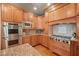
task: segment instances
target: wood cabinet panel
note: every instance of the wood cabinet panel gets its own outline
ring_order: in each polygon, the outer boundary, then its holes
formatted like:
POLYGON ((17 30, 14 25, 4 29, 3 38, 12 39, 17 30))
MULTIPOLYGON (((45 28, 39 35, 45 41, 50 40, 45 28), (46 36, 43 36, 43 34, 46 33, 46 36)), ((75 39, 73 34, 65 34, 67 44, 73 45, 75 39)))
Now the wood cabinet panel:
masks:
POLYGON ((69 45, 62 42, 59 42, 55 40, 51 39, 49 41, 49 49, 53 52, 57 53, 59 55, 66 56, 70 55, 70 49, 69 45))
POLYGON ((76 15, 79 15, 79 3, 77 3, 76 6, 77 10, 76 11, 76 15))
POLYGON ((22 22, 23 20, 23 10, 17 9, 19 8, 14 7, 13 9, 14 13, 13 14, 14 20, 12 21, 17 22, 22 22))
POLYGON ((33 29, 37 29, 38 19, 37 21, 37 16, 33 16, 32 19, 32 27, 33 29))
POLYGON ((28 43, 30 44, 31 43, 30 36, 24 36, 22 40, 22 42, 23 44, 28 43))
POLYGON ((70 52, 71 52, 71 56, 79 56, 79 40, 74 40, 76 41, 71 41, 70 52))
POLYGON ((41 44, 45 46, 45 47, 49 47, 48 46, 49 37, 44 35, 43 34, 43 38, 41 40, 41 44))
POLYGON ((11 6, 8 4, 2 4, 2 21, 13 21, 13 13, 12 6, 11 6))
MULTIPOLYGON (((76 15, 76 4, 72 3, 74 4, 70 4, 63 6, 62 7, 55 10, 47 14, 49 15, 47 16, 49 20, 49 22, 52 21, 56 20, 60 20, 66 18, 72 17, 76 15)), ((77 6, 77 11, 78 9, 78 4, 77 6)))
POLYGON ((77 23, 77 29, 76 34, 77 32, 77 37, 79 37, 79 16, 77 16, 76 25, 77 23))
POLYGON ((23 10, 20 9, 12 5, 8 4, 2 4, 2 21, 15 22, 22 22, 23 18, 23 10))
POLYGON ((52 12, 50 13, 49 14, 49 22, 53 21, 54 19, 54 13, 52 12))
POLYGON ((72 17, 76 15, 76 8, 75 10, 76 5, 74 4, 70 4, 66 6, 65 7, 66 17, 72 17))
POLYGON ((35 46, 39 44, 38 37, 37 35, 32 35, 31 38, 31 45, 34 46, 35 46))
POLYGON ((59 24, 66 23, 76 23, 76 17, 71 17, 73 18, 69 18, 62 20, 58 20, 50 22, 49 21, 49 25, 59 24))
POLYGON ((44 29, 44 23, 43 18, 45 17, 41 16, 38 16, 37 21, 37 29, 44 29))

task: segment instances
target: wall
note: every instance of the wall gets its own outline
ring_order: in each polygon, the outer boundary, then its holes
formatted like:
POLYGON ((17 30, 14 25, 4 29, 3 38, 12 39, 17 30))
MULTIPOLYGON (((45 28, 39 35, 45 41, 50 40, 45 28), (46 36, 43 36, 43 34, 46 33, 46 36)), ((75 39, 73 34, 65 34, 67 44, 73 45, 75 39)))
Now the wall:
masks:
POLYGON ((76 32, 76 24, 60 24, 58 25, 53 25, 51 30, 53 33, 53 35, 57 35, 68 36, 72 36, 73 32, 76 32))

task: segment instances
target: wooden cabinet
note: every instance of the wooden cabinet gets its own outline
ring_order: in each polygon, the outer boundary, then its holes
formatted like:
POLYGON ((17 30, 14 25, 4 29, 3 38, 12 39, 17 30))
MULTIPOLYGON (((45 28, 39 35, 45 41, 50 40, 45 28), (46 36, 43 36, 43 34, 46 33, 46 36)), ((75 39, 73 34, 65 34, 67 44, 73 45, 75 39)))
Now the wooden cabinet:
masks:
POLYGON ((23 20, 23 10, 17 9, 19 8, 14 8, 14 11, 15 9, 13 16, 14 14, 14 22, 22 22, 23 20))
POLYGON ((53 21, 54 19, 54 12, 50 12, 52 13, 49 13, 49 22, 53 21))
POLYGON ((71 41, 70 52, 71 56, 79 56, 79 40, 75 39, 77 40, 71 41))
POLYGON ((37 28, 38 20, 37 21, 37 16, 33 16, 32 19, 32 28, 35 29, 37 28))
POLYGON ((26 12, 24 12, 24 21, 29 21, 28 13, 26 12))
POLYGON ((44 33, 47 34, 49 33, 49 23, 47 21, 47 17, 44 17, 43 20, 44 25, 43 23, 44 31, 44 33))
POLYGON ((79 16, 77 16, 76 20, 77 32, 76 30, 77 36, 78 38, 79 36, 79 16))
POLYGON ((53 52, 59 55, 65 56, 69 56, 70 54, 70 48, 68 44, 61 42, 55 41, 57 40, 50 39, 49 42, 49 49, 53 52))
POLYGON ((15 22, 22 22, 23 18, 23 10, 20 9, 12 5, 8 4, 2 4, 2 21, 15 22))
POLYGON ((62 8, 60 8, 56 10, 55 10, 53 14, 54 14, 54 20, 60 20, 65 18, 66 17, 65 14, 65 10, 63 6, 62 8))
POLYGON ((41 16, 38 16, 37 20, 37 24, 35 25, 37 25, 37 29, 44 29, 44 23, 43 18, 45 17, 41 16))
POLYGON ((54 11, 54 20, 60 20, 65 18, 74 16, 75 14, 75 5, 71 4, 64 6, 54 11), (71 8, 71 6, 72 6, 72 7, 71 8))
POLYGON ((34 46, 35 46, 39 44, 38 37, 37 35, 32 35, 31 38, 31 45, 34 46))
POLYGON ((31 39, 30 36, 25 36, 22 38, 22 42, 23 44, 28 43, 30 44, 31 43, 31 39))
MULTIPOLYGON (((76 15, 76 4, 72 3, 74 4, 69 4, 65 5, 60 8, 58 8, 55 10, 51 12, 48 12, 48 16, 47 16, 49 20, 49 23, 51 21, 64 19, 65 18, 72 17, 76 15)), ((77 13, 78 11, 78 4, 77 6, 77 13)))
POLYGON ((76 8, 76 15, 79 15, 79 3, 77 3, 76 6, 77 10, 76 8))
POLYGON ((2 4, 2 21, 11 21, 12 23, 13 19, 13 13, 12 6, 8 4, 2 4))
POLYGON ((76 5, 74 4, 70 4, 66 6, 65 7, 66 17, 72 17, 76 15, 76 5))
POLYGON ((48 47, 48 45, 49 37, 45 35, 43 35, 41 39, 41 44, 46 47, 48 47))
POLYGON ((60 15, 58 14, 60 14, 59 11, 60 10, 55 10, 54 13, 54 20, 59 20, 60 15))

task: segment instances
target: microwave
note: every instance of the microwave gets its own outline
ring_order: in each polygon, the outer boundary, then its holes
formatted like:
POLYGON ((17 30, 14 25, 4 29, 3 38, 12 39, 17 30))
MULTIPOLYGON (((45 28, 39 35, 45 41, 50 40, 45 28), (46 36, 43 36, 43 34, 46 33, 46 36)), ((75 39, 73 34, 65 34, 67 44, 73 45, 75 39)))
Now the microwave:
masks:
POLYGON ((24 29, 31 29, 32 27, 32 22, 24 22, 23 25, 24 29))

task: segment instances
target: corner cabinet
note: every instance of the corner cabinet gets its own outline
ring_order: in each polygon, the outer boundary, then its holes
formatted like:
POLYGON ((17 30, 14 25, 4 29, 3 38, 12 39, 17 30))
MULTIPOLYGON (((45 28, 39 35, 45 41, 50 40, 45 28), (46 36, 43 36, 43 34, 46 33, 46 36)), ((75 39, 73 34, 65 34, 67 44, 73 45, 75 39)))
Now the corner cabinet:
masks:
POLYGON ((29 44, 31 43, 30 38, 31 40, 30 36, 24 36, 22 39, 22 44, 30 43, 29 44))
POLYGON ((49 37, 47 35, 44 35, 40 36, 40 44, 48 48, 49 37))
POLYGON ((31 38, 31 45, 34 46, 38 45, 39 44, 38 35, 32 35, 31 38))

